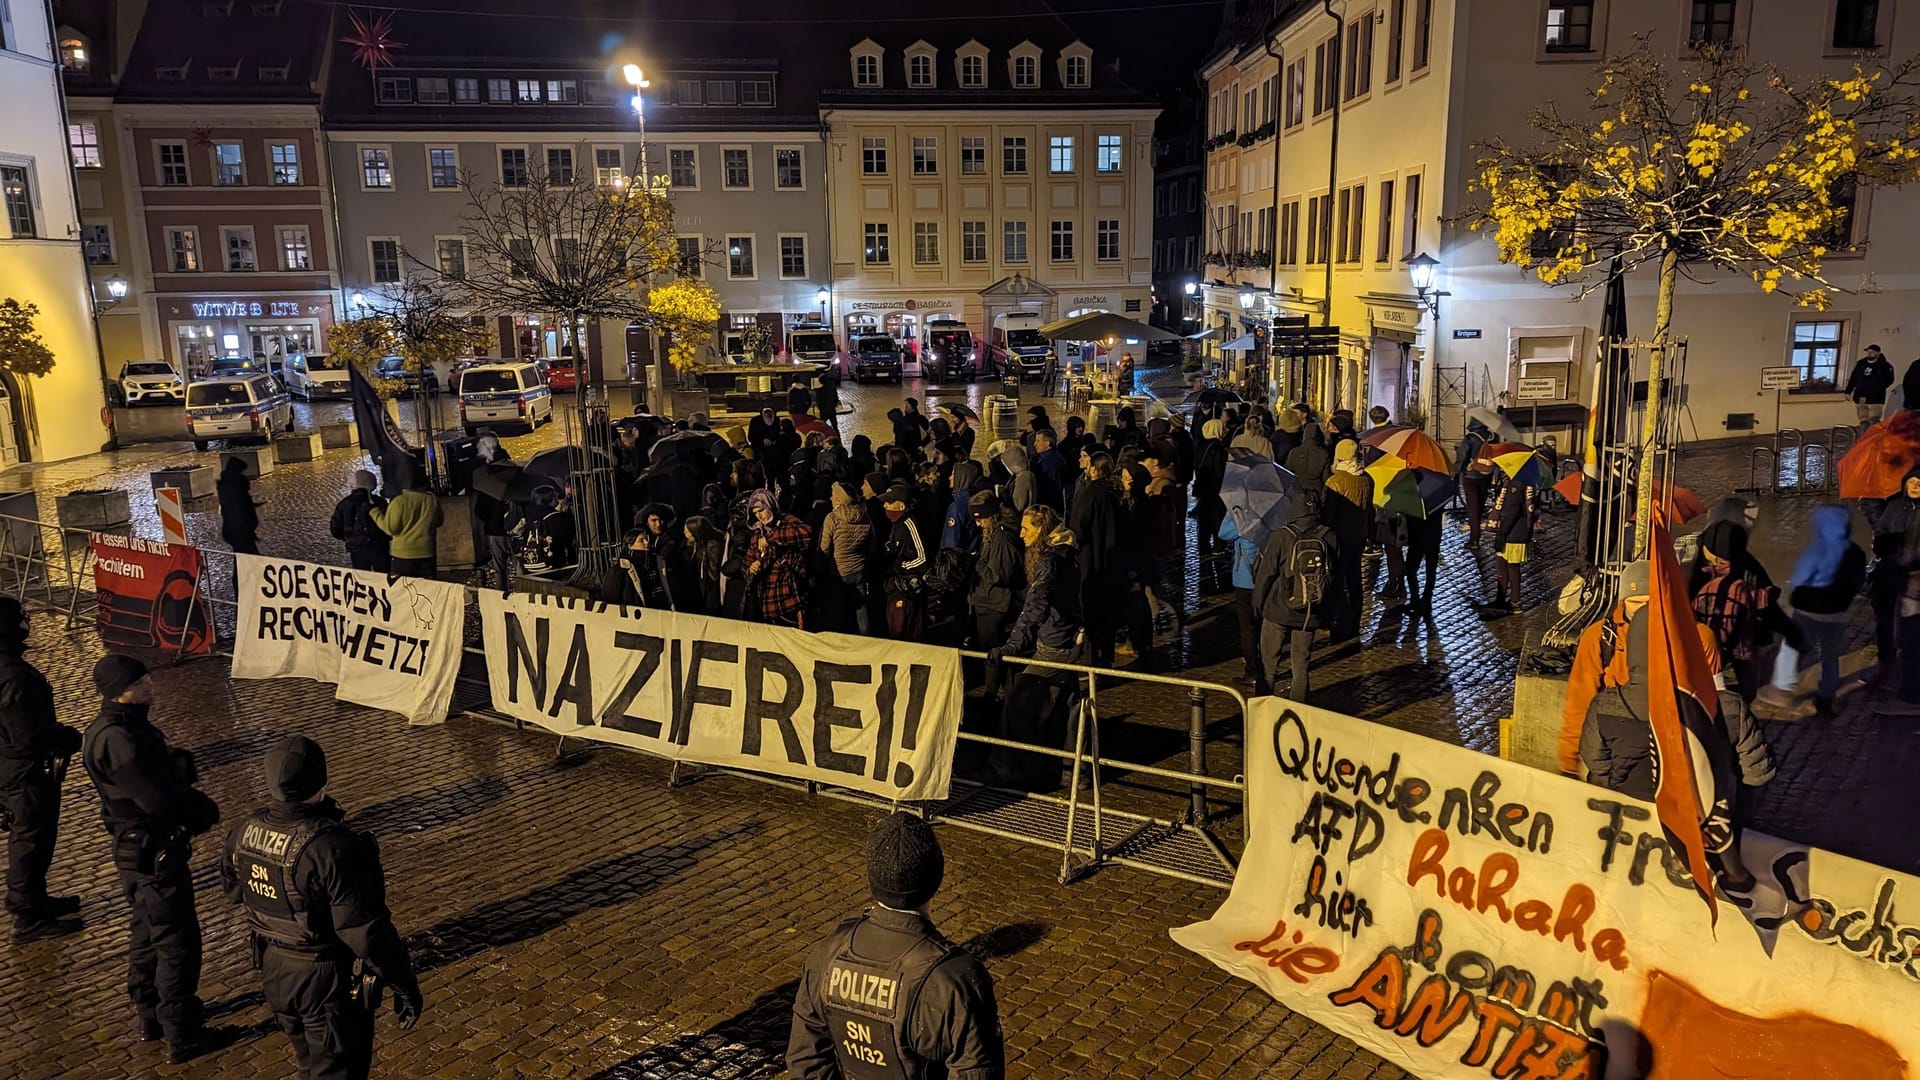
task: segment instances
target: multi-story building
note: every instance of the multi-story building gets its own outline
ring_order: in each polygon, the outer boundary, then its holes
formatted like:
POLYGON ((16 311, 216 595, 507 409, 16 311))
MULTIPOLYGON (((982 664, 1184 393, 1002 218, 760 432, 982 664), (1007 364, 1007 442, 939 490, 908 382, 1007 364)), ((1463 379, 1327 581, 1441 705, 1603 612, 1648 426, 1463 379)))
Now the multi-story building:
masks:
POLYGON ((150 299, 138 289, 146 253, 137 190, 128 183, 125 155, 113 114, 113 95, 131 49, 143 5, 103 0, 84 4, 70 1, 57 4, 57 38, 67 99, 67 136, 78 204, 84 258, 98 305, 99 344, 109 378, 128 360, 160 358, 163 354, 150 299))
POLYGON ((980 332, 1000 313, 1032 309, 1051 319, 1085 310, 1109 310, 1145 319, 1152 289, 1152 133, 1157 104, 1121 81, 1110 66, 1038 4, 1008 0, 1003 4, 967 5, 976 22, 930 21, 923 27, 889 25, 814 63, 831 66, 818 102, 827 138, 826 174, 837 328, 873 328, 911 339, 933 318, 959 318, 980 332))
MULTIPOLYGON (((600 55, 582 55, 578 33, 556 31, 532 18, 512 18, 513 57, 488 55, 498 24, 405 11, 395 17, 393 35, 408 45, 373 77, 344 51, 336 56, 327 105, 328 141, 342 232, 345 289, 349 297, 399 279, 411 261, 457 273, 466 257, 469 192, 522 183, 538 169, 555 179, 592 174, 610 185, 629 182, 641 172, 669 180, 686 268, 707 281, 720 296, 724 326, 761 321, 777 332, 825 318, 818 296, 828 285, 823 158, 813 94, 784 71, 776 35, 674 33, 671 23, 639 46, 607 45, 600 55), (638 116, 622 69, 637 64, 648 84, 638 116)), ((569 350, 571 337, 549 311, 497 314, 500 355, 547 358, 569 350)), ((644 365, 651 357, 650 338, 636 329, 589 322, 576 331, 605 376, 619 379, 628 360, 644 365)))
POLYGON ((54 34, 55 23, 44 0, 11 0, 0 12, 0 298, 37 308, 32 327, 52 353, 53 367, 44 375, 25 375, 0 368, 0 466, 27 460, 54 460, 96 451, 108 441, 99 346, 69 151, 61 83, 63 53, 69 48, 54 34))
MULTIPOLYGON (((1273 374, 1275 391, 1327 406, 1385 405, 1399 414, 1416 409, 1453 434, 1462 403, 1497 401, 1523 377, 1554 377, 1561 402, 1584 400, 1601 300, 1597 294, 1582 303, 1499 261, 1491 238, 1467 228, 1478 145, 1494 137, 1525 142, 1529 112, 1547 102, 1582 105, 1598 60, 1629 48, 1640 31, 1675 59, 1676 78, 1694 40, 1730 41, 1798 76, 1845 72, 1860 56, 1902 58, 1920 52, 1920 22, 1898 19, 1889 0, 1832 0, 1765 6, 1745 0, 1527 0, 1524 19, 1505 5, 1465 5, 1453 0, 1371 0, 1348 3, 1337 20, 1317 1, 1269 0, 1247 4, 1204 70, 1210 91, 1209 226, 1217 256, 1250 250, 1251 260, 1210 261, 1206 291, 1209 325, 1244 329, 1300 313, 1341 328, 1341 356, 1273 374), (1272 184, 1258 173, 1265 146, 1244 147, 1249 97, 1264 130, 1268 81, 1278 73, 1278 155, 1272 184), (1438 310, 1412 286, 1408 264, 1421 253, 1438 260, 1438 310)), ((1868 343, 1899 356, 1904 333, 1920 330, 1910 246, 1899 242, 1920 216, 1920 193, 1862 188, 1856 193, 1849 247, 1829 255, 1825 269, 1843 289, 1830 312, 1808 312, 1736 275, 1695 266, 1675 302, 1675 333, 1689 341, 1688 438, 1771 430, 1774 394, 1760 389, 1761 367, 1799 367, 1807 390, 1787 396, 1779 424, 1811 430, 1849 421, 1853 413, 1833 388, 1868 343)), ((1649 271, 1628 280, 1630 325, 1642 337, 1651 330, 1654 282, 1649 271)))
POLYGON ((1195 92, 1182 89, 1157 120, 1155 140, 1153 254, 1154 324, 1185 334, 1200 330, 1201 300, 1196 290, 1203 267, 1205 207, 1202 188, 1205 173, 1204 128, 1205 109, 1195 92))

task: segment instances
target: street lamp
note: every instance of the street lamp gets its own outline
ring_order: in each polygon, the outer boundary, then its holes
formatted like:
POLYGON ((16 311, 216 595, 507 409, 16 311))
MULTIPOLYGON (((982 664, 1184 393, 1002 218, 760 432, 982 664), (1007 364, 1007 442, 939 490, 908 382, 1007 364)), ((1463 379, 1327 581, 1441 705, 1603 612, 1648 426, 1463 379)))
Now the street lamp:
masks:
POLYGON ((1196 295, 1198 287, 1196 282, 1192 281, 1186 281, 1183 287, 1185 295, 1191 297, 1196 295))
POLYGON ((650 82, 646 79, 640 65, 628 64, 623 67, 623 78, 634 90, 631 105, 636 116, 640 141, 639 160, 639 172, 643 191, 651 191, 650 186, 645 135, 644 90, 650 87, 650 82))
POLYGON ((1250 289, 1244 289, 1238 295, 1239 306, 1244 310, 1250 310, 1254 307, 1255 295, 1250 289))
POLYGON ((129 284, 126 279, 116 275, 107 279, 105 283, 109 297, 114 303, 124 300, 129 292, 129 284))
POLYGON ((823 286, 816 292, 816 300, 822 310, 822 325, 826 326, 830 323, 829 308, 831 297, 831 291, 829 287, 823 286))
POLYGON ((1427 298, 1429 292, 1433 287, 1437 272, 1441 264, 1438 260, 1423 251, 1410 260, 1408 264, 1412 284, 1423 300, 1427 298))
POLYGON ((367 307, 365 293, 356 291, 349 298, 350 308, 363 310, 367 307))
POLYGON ((1451 294, 1436 288, 1437 275, 1441 265, 1440 261, 1423 251, 1408 261, 1410 279, 1421 304, 1432 317, 1433 335, 1427 354, 1430 368, 1429 379, 1434 407, 1427 410, 1428 426, 1437 431, 1437 363, 1440 351, 1440 320, 1441 300, 1451 294))

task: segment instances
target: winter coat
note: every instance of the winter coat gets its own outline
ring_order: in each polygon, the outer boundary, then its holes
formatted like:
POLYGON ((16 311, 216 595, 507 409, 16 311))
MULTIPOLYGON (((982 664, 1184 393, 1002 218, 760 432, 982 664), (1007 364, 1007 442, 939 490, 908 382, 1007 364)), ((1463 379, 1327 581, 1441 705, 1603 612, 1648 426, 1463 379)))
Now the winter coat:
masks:
POLYGON ((259 525, 258 506, 251 496, 250 481, 240 470, 230 470, 223 473, 216 483, 217 495, 221 518, 222 536, 232 544, 237 538, 251 541, 256 535, 259 525))
POLYGON ((1008 489, 1008 501, 1015 513, 1023 513, 1039 501, 1039 479, 1031 467, 1027 451, 1017 445, 1010 447, 1001 453, 998 460, 1009 474, 1008 489))
POLYGON ((1366 494, 1359 506, 1336 490, 1329 489, 1325 494, 1322 505, 1322 516, 1325 524, 1334 532, 1337 543, 1344 548, 1365 546, 1373 529, 1374 509, 1371 504, 1372 482, 1364 473, 1358 478, 1366 494))
POLYGON ((1019 614, 1009 632, 1003 651, 1015 655, 1029 655, 1038 644, 1060 652, 1071 652, 1077 647, 1082 627, 1082 582, 1078 572, 1079 563, 1073 535, 1058 530, 1054 535, 1041 541, 1046 547, 1043 555, 1036 563, 1019 614))
POLYGON ((781 515, 764 527, 751 529, 745 560, 749 570, 755 606, 748 614, 762 621, 784 620, 791 617, 801 609, 804 600, 807 553, 812 538, 805 524, 793 515, 781 515))
POLYGON ((1493 507, 1496 523, 1495 542, 1501 545, 1530 543, 1538 512, 1536 489, 1532 486, 1508 482, 1502 486, 1493 507))
POLYGON ((1125 583, 1125 571, 1122 529, 1126 516, 1118 494, 1111 481, 1099 480, 1079 484, 1067 525, 1074 537, 1080 585, 1102 610, 1118 610, 1125 583))
POLYGON ((331 517, 329 531, 334 538, 342 541, 349 552, 371 551, 378 553, 387 553, 390 538, 373 523, 371 514, 374 509, 385 505, 385 501, 372 491, 356 488, 338 503, 331 517))
MULTIPOLYGON (((1023 553, 1013 522, 1003 522, 984 538, 979 556, 974 565, 974 581, 967 598, 970 608, 977 613, 1003 613, 1015 610, 1024 582, 1023 553)), ((989 647, 996 643, 981 643, 989 647)))
POLYGON ((1748 708, 1737 692, 1721 691, 1718 695, 1721 720, 1737 757, 1742 785, 1754 787, 1765 785, 1774 777, 1776 770, 1767 744, 1748 708))
POLYGON ((864 578, 872 545, 872 528, 864 508, 857 503, 833 508, 823 524, 819 536, 819 550, 828 557, 841 581, 858 581, 864 578))
POLYGON ((972 496, 984 478, 984 469, 977 463, 969 460, 960 462, 953 467, 952 492, 944 517, 944 524, 940 533, 940 548, 958 548, 971 552, 977 550, 980 542, 980 529, 974 520, 970 503, 972 496))
POLYGON ((1037 498, 1040 503, 1063 513, 1067 507, 1066 499, 1073 486, 1078 474, 1077 468, 1068 462, 1057 447, 1037 455, 1032 463, 1037 480, 1037 498))
POLYGON ((1232 545, 1232 584, 1235 589, 1251 591, 1254 587, 1254 572, 1260 553, 1259 547, 1241 535, 1232 514, 1227 512, 1223 518, 1217 534, 1232 545))
POLYGON ((1279 451, 1274 441, 1268 437, 1244 432, 1232 438, 1229 449, 1234 451, 1243 450, 1247 453, 1272 460, 1280 460, 1275 456, 1279 451))
POLYGON ((1327 589, 1321 602, 1308 608, 1293 608, 1288 596, 1287 573, 1296 540, 1317 524, 1312 516, 1296 510, 1289 517, 1289 524, 1275 531, 1266 544, 1255 567, 1253 591, 1255 608, 1265 622, 1292 629, 1316 629, 1334 626, 1343 612, 1342 593, 1337 584, 1340 579, 1337 545, 1330 536, 1325 537, 1327 589))
POLYGON ((427 490, 415 488, 403 491, 383 507, 376 507, 371 512, 372 521, 391 538, 390 553, 395 559, 422 559, 431 557, 435 552, 435 531, 442 522, 443 515, 437 498, 427 490))
POLYGON ((909 513, 891 523, 890 531, 883 547, 883 587, 888 594, 906 596, 909 579, 917 579, 925 574, 931 561, 918 524, 909 513))
POLYGON ((1194 464, 1192 489, 1196 506, 1211 512, 1220 512, 1225 508, 1220 496, 1228 455, 1228 447, 1226 443, 1218 439, 1203 441, 1194 464))
POLYGON ((1304 488, 1315 489, 1322 488, 1332 466, 1332 456, 1317 425, 1308 425, 1302 429, 1300 444, 1289 452, 1282 463, 1304 488))
POLYGON ((1849 399, 1857 403, 1876 405, 1884 404, 1888 391, 1894 383, 1895 373, 1893 365, 1884 358, 1863 357, 1856 363, 1843 390, 1849 399))

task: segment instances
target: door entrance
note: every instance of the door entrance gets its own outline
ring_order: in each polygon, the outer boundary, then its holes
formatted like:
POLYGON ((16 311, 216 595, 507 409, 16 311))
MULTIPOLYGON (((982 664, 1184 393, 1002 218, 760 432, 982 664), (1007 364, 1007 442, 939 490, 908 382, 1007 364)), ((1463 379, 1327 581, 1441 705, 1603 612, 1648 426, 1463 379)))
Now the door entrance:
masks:
POLYGON ((23 404, 14 392, 11 376, 0 377, 0 468, 12 467, 28 459, 25 447, 25 428, 21 411, 23 404))

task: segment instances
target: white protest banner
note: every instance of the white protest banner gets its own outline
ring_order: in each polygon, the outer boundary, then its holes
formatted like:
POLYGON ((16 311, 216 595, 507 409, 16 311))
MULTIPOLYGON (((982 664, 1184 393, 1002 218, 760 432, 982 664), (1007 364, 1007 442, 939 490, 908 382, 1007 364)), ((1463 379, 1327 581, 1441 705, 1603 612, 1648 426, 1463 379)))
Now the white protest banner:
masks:
POLYGON ((850 788, 897 800, 927 800, 947 797, 963 692, 957 654, 950 649, 836 634, 827 634, 649 609, 628 609, 555 597, 512 595, 482 589, 479 595, 493 709, 566 736, 617 744, 670 758, 764 772, 850 788))
POLYGON ((1307 1016, 1423 1078, 1771 1077, 1895 1080, 1920 1067, 1920 921, 1920 879, 1749 832, 1741 851, 1761 884, 1745 907, 1721 900, 1717 926, 1665 843, 1651 805, 1593 786, 1375 724, 1269 698, 1252 703, 1246 734, 1250 842, 1228 898, 1210 920, 1173 930, 1175 940, 1307 1016))
POLYGON ((416 724, 442 722, 450 705, 461 654, 465 588, 454 583, 238 554, 239 612, 231 674, 236 678, 303 677, 336 684, 336 699, 400 713, 416 724))

